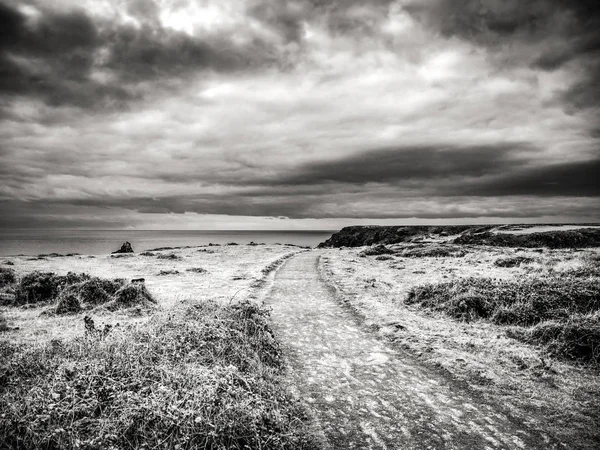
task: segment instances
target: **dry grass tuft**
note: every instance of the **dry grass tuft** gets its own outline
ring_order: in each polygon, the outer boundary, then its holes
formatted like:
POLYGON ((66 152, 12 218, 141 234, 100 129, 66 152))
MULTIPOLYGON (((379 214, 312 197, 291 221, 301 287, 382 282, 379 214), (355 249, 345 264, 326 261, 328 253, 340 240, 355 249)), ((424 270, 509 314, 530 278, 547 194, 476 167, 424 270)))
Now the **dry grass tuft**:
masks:
POLYGON ((267 311, 248 302, 224 307, 208 301, 175 313, 161 314, 139 328, 116 329, 101 338, 91 333, 69 341, 54 341, 44 346, 26 348, 0 342, 0 371, 3 375, 3 387, 0 391, 0 448, 79 448, 86 449, 119 448, 140 449, 144 448, 279 449, 317 449, 316 440, 311 436, 304 411, 287 393, 280 382, 282 367, 281 350, 270 329, 267 311))

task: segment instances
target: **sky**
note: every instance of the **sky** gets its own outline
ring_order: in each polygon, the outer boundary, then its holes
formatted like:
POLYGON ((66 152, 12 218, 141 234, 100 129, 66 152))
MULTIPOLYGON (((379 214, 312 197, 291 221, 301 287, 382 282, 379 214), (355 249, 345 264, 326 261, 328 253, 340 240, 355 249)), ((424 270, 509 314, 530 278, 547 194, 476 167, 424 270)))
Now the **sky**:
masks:
POLYGON ((0 229, 40 228, 147 229, 333 229, 352 224, 389 224, 600 221, 600 2, 589 0, 0 0, 0 229))

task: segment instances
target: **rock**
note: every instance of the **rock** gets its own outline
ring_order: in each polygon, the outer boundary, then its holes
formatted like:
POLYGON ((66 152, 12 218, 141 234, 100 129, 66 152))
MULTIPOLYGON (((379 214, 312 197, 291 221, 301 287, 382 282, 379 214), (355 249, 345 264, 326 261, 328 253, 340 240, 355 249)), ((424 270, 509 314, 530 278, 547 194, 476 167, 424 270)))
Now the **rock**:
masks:
POLYGON ((112 252, 112 254, 127 253, 134 253, 134 249, 133 251, 131 244, 129 242, 125 242, 121 247, 120 249, 114 252, 112 252))

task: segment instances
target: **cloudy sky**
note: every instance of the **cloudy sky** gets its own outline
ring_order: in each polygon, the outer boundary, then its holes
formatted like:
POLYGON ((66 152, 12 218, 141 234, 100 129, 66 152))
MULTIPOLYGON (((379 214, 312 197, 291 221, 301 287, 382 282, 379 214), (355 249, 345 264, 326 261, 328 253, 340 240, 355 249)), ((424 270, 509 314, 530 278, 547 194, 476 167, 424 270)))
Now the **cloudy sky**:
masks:
POLYGON ((57 228, 276 229, 301 228, 332 229, 346 224, 535 221, 600 221, 600 4, 593 0, 0 0, 0 228, 57 228))

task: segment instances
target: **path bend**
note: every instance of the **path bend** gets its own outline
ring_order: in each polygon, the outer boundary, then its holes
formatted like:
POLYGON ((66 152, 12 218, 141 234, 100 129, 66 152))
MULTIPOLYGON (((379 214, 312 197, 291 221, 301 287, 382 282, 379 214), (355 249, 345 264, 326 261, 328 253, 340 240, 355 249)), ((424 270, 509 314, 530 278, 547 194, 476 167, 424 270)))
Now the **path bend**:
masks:
POLYGON ((318 269, 319 252, 313 251, 292 256, 277 272, 265 301, 271 307, 275 331, 287 352, 290 366, 288 377, 291 389, 308 405, 316 420, 327 447, 337 449, 508 449, 557 448, 550 438, 514 421, 496 408, 479 400, 469 391, 435 371, 402 354, 364 328, 351 312, 341 306, 328 286, 319 278, 318 269))

